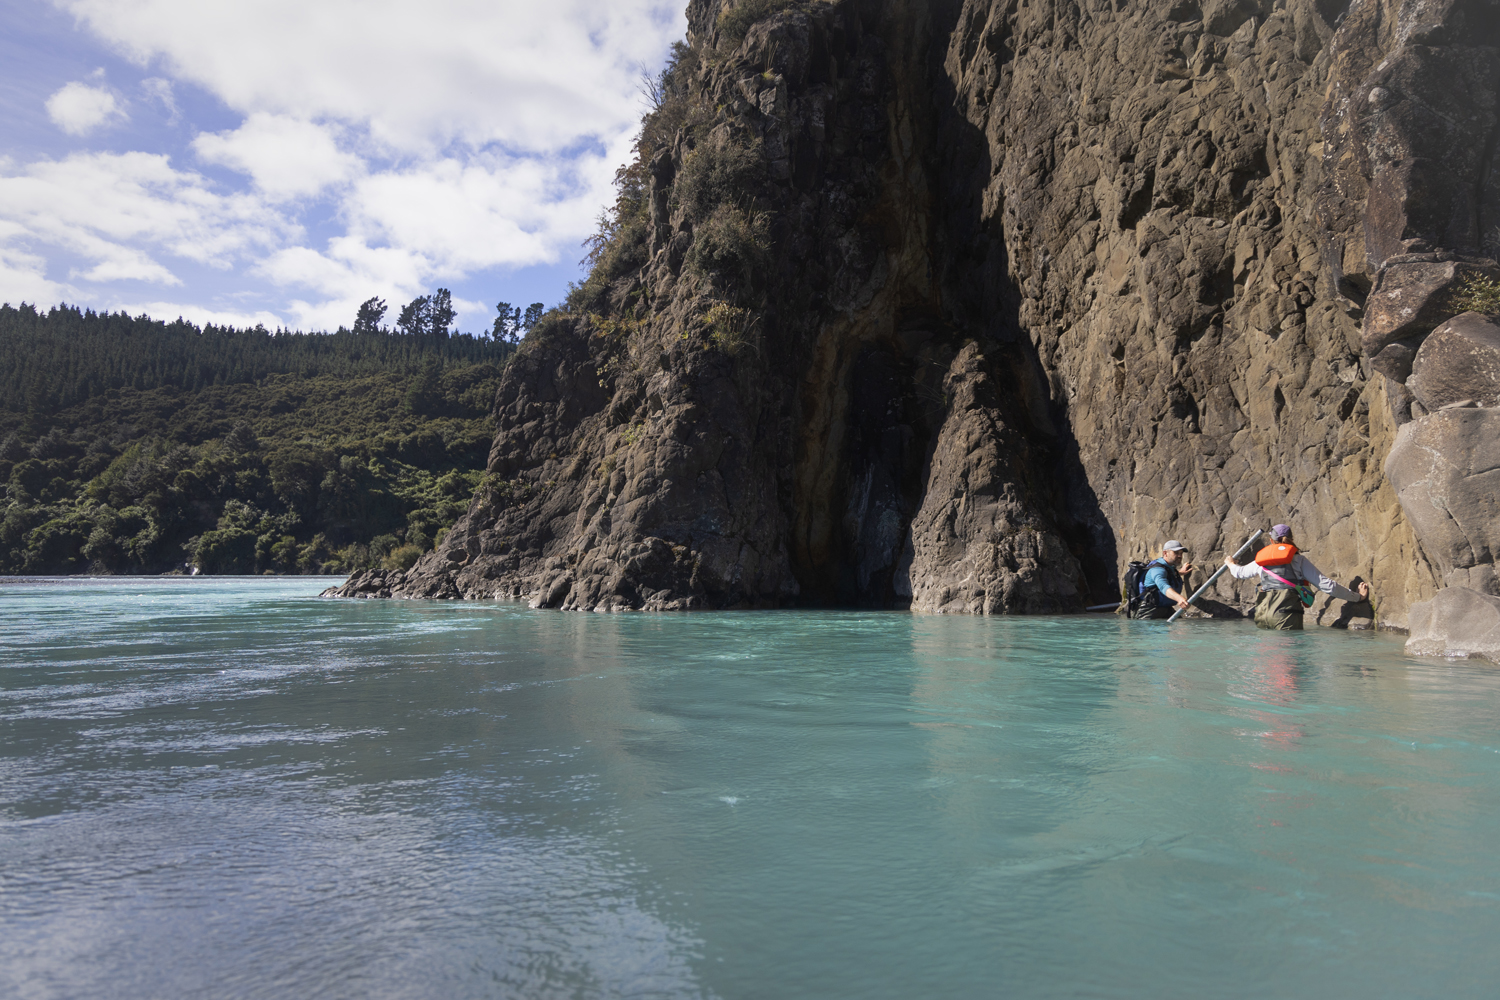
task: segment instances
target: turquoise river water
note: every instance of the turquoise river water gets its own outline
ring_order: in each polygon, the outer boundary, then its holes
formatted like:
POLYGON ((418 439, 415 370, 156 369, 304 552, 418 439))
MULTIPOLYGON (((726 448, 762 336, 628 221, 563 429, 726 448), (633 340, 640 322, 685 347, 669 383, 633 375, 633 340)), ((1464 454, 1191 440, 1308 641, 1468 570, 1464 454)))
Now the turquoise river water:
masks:
POLYGON ((19 998, 935 998, 958 997, 1283 998, 1494 997, 1500 973, 1500 669, 1404 657, 1399 638, 1366 633, 1266 634, 1242 622, 1129 623, 1107 616, 1005 619, 849 612, 589 615, 485 603, 337 601, 316 598, 326 579, 6 581, 0 601, 0 996, 19 998))

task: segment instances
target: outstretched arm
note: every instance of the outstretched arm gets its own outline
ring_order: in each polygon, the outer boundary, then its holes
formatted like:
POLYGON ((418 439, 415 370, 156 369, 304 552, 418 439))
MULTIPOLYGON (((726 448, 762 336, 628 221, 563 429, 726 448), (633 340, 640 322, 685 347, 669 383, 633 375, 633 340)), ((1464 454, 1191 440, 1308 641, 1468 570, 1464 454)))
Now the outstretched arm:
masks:
POLYGON ((1306 557, 1299 554, 1296 558, 1299 564, 1296 568, 1301 570, 1301 577, 1323 592, 1345 601, 1362 601, 1368 596, 1369 588, 1367 583, 1360 583, 1358 594, 1350 590, 1322 574, 1306 557))
POLYGON ((1176 590, 1168 586, 1163 588, 1163 592, 1175 605, 1177 609, 1181 610, 1189 608, 1187 597, 1176 590))
POLYGON ((1165 570, 1160 565, 1151 567, 1143 581, 1145 586, 1154 587, 1163 595, 1169 599, 1179 609, 1184 609, 1188 607, 1188 603, 1183 595, 1169 585, 1165 570))

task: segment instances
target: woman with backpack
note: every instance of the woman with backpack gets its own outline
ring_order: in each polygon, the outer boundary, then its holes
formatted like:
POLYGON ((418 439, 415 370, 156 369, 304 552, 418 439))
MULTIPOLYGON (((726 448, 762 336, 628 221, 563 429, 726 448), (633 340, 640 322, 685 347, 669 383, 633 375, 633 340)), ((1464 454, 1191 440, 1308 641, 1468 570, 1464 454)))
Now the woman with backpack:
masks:
POLYGON ((1259 551, 1251 563, 1241 566, 1226 557, 1226 567, 1236 579, 1256 579, 1260 580, 1254 615, 1257 627, 1276 630, 1299 630, 1303 628, 1304 608, 1312 604, 1317 590, 1346 601, 1367 600, 1370 586, 1361 581, 1357 594, 1323 575, 1295 546, 1289 525, 1279 524, 1271 529, 1272 543, 1259 551))

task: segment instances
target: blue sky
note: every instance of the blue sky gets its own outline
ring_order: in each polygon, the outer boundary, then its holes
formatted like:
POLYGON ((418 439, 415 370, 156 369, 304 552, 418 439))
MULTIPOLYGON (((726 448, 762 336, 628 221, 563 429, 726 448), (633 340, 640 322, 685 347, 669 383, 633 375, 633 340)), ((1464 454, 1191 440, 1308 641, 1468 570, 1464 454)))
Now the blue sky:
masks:
POLYGON ((0 0, 0 260, 0 302, 75 305, 155 316, 312 330, 351 324, 359 302, 378 295, 392 308, 441 286, 453 290, 460 330, 488 330, 496 302, 557 304, 580 273, 581 243, 612 194, 610 179, 626 157, 641 114, 640 70, 659 67, 684 28, 681 0, 556 0, 548 4, 496 0, 0 0))

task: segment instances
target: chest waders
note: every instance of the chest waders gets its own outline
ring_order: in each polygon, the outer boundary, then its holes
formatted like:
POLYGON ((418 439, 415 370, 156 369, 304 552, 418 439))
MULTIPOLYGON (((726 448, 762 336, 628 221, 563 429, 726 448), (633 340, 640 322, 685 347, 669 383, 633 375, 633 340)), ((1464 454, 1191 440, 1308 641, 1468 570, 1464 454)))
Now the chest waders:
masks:
POLYGON ((1254 619, 1257 627, 1274 630, 1303 630, 1304 620, 1304 606, 1296 591, 1288 589, 1261 590, 1257 596, 1254 612, 1254 619))

